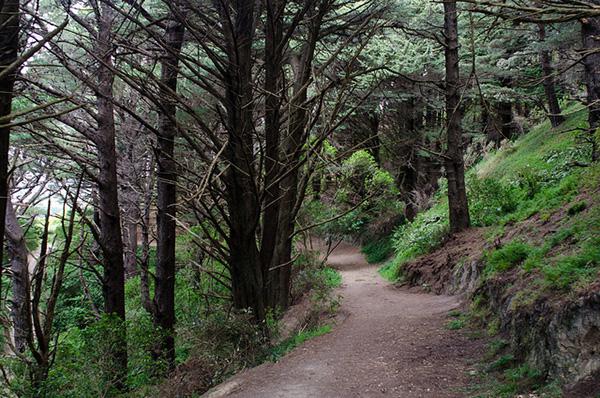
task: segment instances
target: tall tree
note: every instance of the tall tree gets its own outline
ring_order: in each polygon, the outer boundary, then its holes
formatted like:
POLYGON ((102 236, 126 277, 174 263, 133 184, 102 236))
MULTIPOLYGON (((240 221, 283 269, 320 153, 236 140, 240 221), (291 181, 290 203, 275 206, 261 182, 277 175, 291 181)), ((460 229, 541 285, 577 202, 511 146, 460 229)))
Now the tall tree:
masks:
POLYGON ((10 133, 10 115, 12 111, 13 90, 17 71, 14 65, 18 58, 20 22, 20 0, 5 0, 0 3, 0 116, 1 120, 0 125, 0 298, 3 266, 2 262, 4 246, 4 237, 8 190, 8 176, 10 133))
POLYGON ((97 10, 97 38, 94 54, 98 61, 96 93, 97 117, 97 132, 93 139, 98 155, 99 172, 97 178, 98 187, 100 243, 104 270, 103 283, 104 308, 108 315, 117 317, 124 324, 116 325, 116 330, 111 330, 114 344, 112 348, 113 370, 112 381, 117 388, 121 389, 125 387, 127 372, 127 350, 125 333, 125 283, 124 254, 118 191, 117 161, 113 87, 115 76, 113 69, 114 42, 113 27, 116 14, 110 0, 103 0, 97 10))
POLYGON ((230 232, 228 238, 229 258, 234 304, 239 309, 253 308, 256 319, 263 320, 266 314, 265 300, 263 294, 263 271, 256 242, 256 231, 260 217, 258 187, 255 182, 254 130, 252 73, 253 63, 252 45, 254 41, 256 26, 255 22, 257 5, 256 1, 226 1, 217 7, 221 19, 227 60, 224 74, 227 143, 224 155, 229 165, 225 179, 226 195, 229 211, 229 226, 230 232))
POLYGON ((446 75, 445 84, 447 124, 446 123, 447 145, 446 159, 445 163, 448 183, 448 194, 451 231, 455 233, 467 229, 470 225, 470 219, 466 192, 463 147, 462 124, 463 115, 460 86, 458 18, 457 4, 455 0, 444 0, 444 13, 445 61, 446 75))
POLYGON ((154 314, 154 323, 163 330, 164 337, 154 356, 167 360, 169 369, 174 369, 175 365, 174 327, 175 323, 175 292, 176 208, 177 192, 176 188, 178 171, 175 159, 175 141, 177 129, 176 122, 176 99, 179 57, 184 39, 184 25, 180 21, 183 13, 176 5, 172 5, 173 9, 172 13, 180 14, 170 18, 166 25, 164 54, 161 60, 161 71, 159 95, 160 100, 157 145, 157 255, 155 279, 154 314))

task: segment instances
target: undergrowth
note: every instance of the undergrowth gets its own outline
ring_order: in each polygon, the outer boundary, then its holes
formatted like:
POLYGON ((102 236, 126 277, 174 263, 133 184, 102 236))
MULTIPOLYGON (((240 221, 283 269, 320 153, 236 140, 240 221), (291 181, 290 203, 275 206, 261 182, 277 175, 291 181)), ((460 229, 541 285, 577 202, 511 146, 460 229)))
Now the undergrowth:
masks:
POLYGON ((385 237, 378 240, 366 243, 362 248, 362 252, 365 254, 367 261, 371 264, 375 264, 380 263, 388 259, 394 253, 393 242, 391 237, 385 237))

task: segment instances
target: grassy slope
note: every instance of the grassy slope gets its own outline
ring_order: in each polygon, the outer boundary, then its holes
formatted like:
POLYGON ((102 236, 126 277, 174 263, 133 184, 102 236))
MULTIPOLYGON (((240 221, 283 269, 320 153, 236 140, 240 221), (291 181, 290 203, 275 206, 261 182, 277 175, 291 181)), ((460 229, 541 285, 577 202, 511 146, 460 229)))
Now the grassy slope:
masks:
MULTIPOLYGON (((600 179, 600 165, 585 167, 574 166, 573 162, 582 162, 588 159, 588 148, 579 142, 577 128, 585 126, 586 112, 576 105, 566 110, 567 120, 559 129, 552 129, 548 122, 541 123, 516 141, 489 155, 467 173, 472 214, 477 226, 488 226, 490 235, 502 235, 506 226, 523 221, 537 214, 547 218, 562 207, 567 206, 577 212, 578 208, 593 208, 586 211, 587 220, 582 220, 572 233, 563 232, 562 238, 570 238, 577 232, 577 241, 581 243, 576 251, 588 250, 598 231, 598 212, 595 207, 598 203, 573 203, 581 192, 596 189, 600 179)), ((447 233, 447 202, 443 189, 439 194, 435 205, 429 210, 419 215, 414 223, 398 228, 392 240, 396 253, 394 258, 383 266, 379 272, 388 279, 396 280, 402 277, 402 265, 419 256, 430 252, 439 247, 447 233)), ((597 251, 588 254, 595 266, 598 255, 597 251)), ((552 246, 559 244, 562 236, 554 236, 552 246)))

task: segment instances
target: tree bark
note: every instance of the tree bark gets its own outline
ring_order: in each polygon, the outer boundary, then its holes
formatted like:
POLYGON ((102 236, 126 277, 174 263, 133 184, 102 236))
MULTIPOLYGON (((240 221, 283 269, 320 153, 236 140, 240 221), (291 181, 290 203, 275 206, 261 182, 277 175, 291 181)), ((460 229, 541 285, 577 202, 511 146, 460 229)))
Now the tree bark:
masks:
MULTIPOLYGON (((500 123, 500 141, 504 140, 508 140, 512 139, 513 135, 514 128, 513 124, 512 105, 509 101, 504 101, 498 103, 496 107, 499 121, 500 123)), ((498 145, 501 142, 497 142, 498 145)))
POLYGON ((308 119, 308 110, 306 106, 308 95, 308 83, 311 77, 313 59, 323 17, 327 11, 328 4, 321 4, 318 8, 314 3, 306 16, 309 23, 308 37, 298 56, 292 56, 292 66, 294 77, 292 100, 289 107, 290 111, 288 135, 282 143, 283 147, 282 161, 285 165, 286 172, 281 178, 281 190, 277 231, 278 237, 273 256, 269 264, 268 276, 266 284, 267 306, 271 308, 287 309, 289 305, 289 298, 292 261, 292 240, 298 208, 297 203, 304 197, 304 192, 299 191, 299 171, 302 149, 308 138, 306 130, 308 119))
MULTIPOLYGON (((549 114, 548 116, 552 126, 557 127, 564 122, 564 118, 561 113, 560 105, 557 97, 554 76, 554 70, 552 66, 552 59, 550 51, 543 49, 540 52, 540 61, 541 65, 544 89, 548 106, 549 114)), ((538 25, 539 40, 543 43, 546 38, 546 32, 545 25, 541 24, 538 25)))
POLYGON ((130 213, 131 220, 128 221, 125 230, 125 238, 127 239, 125 257, 125 269, 126 277, 132 277, 137 275, 137 253, 138 241, 137 237, 138 233, 138 222, 136 221, 139 217, 137 206, 130 206, 130 213))
MULTIPOLYGON (((98 78, 97 93, 97 114, 98 130, 94 141, 98 154, 99 167, 98 180, 99 221, 102 253, 104 269, 103 284, 104 307, 107 314, 115 316, 121 321, 125 322, 124 255, 118 192, 117 159, 115 140, 115 121, 114 117, 113 92, 114 74, 112 70, 113 41, 112 26, 115 14, 111 6, 105 2, 101 2, 101 10, 98 22, 98 33, 96 55, 100 61, 97 73, 98 78)), ((115 344, 111 352, 113 363, 112 381, 117 388, 124 390, 127 376, 127 348, 125 327, 124 323, 117 327, 112 337, 115 344)))
POLYGON ((225 84, 225 106, 227 113, 226 119, 228 140, 224 154, 230 166, 225 177, 226 195, 229 211, 229 224, 230 232, 228 237, 229 257, 228 262, 231 274, 234 306, 238 309, 251 309, 256 320, 261 321, 265 319, 266 309, 263 294, 263 268, 256 240, 256 234, 261 212, 258 197, 258 188, 255 183, 253 106, 252 75, 252 46, 254 38, 255 1, 236 1, 231 4, 220 4, 220 11, 226 43, 225 49, 228 63, 224 78, 225 84))
POLYGON ((11 272, 12 292, 11 313, 15 348, 19 353, 23 353, 27 347, 27 340, 31 332, 31 323, 29 319, 31 317, 30 300, 30 285, 29 266, 28 262, 29 252, 26 245, 25 236, 23 230, 18 222, 16 213, 10 198, 7 198, 6 221, 6 231, 7 245, 11 272))
POLYGON ((445 87, 446 93, 447 135, 446 171, 448 182, 448 194, 451 232, 456 233, 467 229, 470 225, 470 219, 466 194, 463 147, 462 124, 463 113, 460 101, 459 45, 458 36, 458 18, 456 1, 445 0, 444 4, 445 18, 444 17, 445 51, 446 77, 445 87))
MULTIPOLYGON (((20 25, 19 0, 6 0, 1 3, 0 8, 0 72, 17 60, 18 56, 19 37, 20 25)), ((8 173, 9 157, 10 135, 10 120, 4 120, 3 124, 5 127, 0 128, 0 297, 2 297, 2 280, 3 266, 2 262, 4 247, 5 223, 8 192, 8 173)), ((6 117, 12 113, 12 108, 13 92, 16 75, 16 70, 0 78, 0 117, 6 117)))
MULTIPOLYGON (((582 36, 584 56, 583 61, 584 66, 585 82, 587 90, 587 104, 589 112, 588 120, 590 129, 589 133, 592 146, 592 159, 594 162, 600 160, 600 155, 598 139, 598 129, 600 126, 600 26, 600 16, 581 19, 581 34, 582 36)), ((600 1, 594 0, 594 4, 600 4, 600 1)))
POLYGON ((281 186, 280 181, 281 163, 281 109, 283 90, 282 67, 284 47, 283 36, 283 15, 285 7, 285 1, 279 0, 266 0, 266 9, 265 63, 265 157, 264 208, 261 245, 260 253, 263 266, 263 279, 268 280, 275 248, 278 238, 281 186))
POLYGON ((155 304, 154 323, 164 331, 164 338, 155 353, 155 357, 166 360, 170 371, 175 368, 175 348, 174 341, 175 311, 176 235, 177 164, 174 158, 177 127, 175 123, 176 113, 176 101, 174 97, 177 91, 178 67, 178 62, 184 38, 184 25, 174 16, 168 23, 166 30, 166 46, 164 55, 161 61, 161 86, 160 93, 161 103, 159 117, 157 163, 157 259, 155 285, 155 304))

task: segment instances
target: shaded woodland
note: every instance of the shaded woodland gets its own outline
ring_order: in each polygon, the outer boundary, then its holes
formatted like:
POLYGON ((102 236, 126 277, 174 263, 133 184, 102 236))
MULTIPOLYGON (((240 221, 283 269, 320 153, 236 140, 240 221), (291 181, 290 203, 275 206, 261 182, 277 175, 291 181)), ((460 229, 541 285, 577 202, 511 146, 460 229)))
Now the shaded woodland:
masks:
MULTIPOLYGON (((319 313, 335 309, 330 295, 338 275, 298 248, 315 235, 330 243, 344 238, 374 249, 379 263, 408 245, 410 226, 432 226, 421 239, 431 241, 495 222, 500 207, 493 200, 504 193, 469 181, 469 169, 489 154, 506 147, 541 122, 559 130, 575 112, 586 112, 567 130, 575 135, 576 155, 563 162, 569 170, 594 170, 600 157, 600 1, 590 0, 564 1, 290 0, 143 1, 133 0, 8 0, 0 2, 0 235, 5 239, 0 247, 0 319, 3 325, 0 395, 14 397, 155 396, 178 372, 192 367, 199 394, 242 369, 263 362, 270 355, 281 315, 311 290, 319 313), (421 219, 441 199, 446 205, 431 221, 421 219)), ((525 174, 514 186, 533 186, 544 178, 525 174)), ((597 257, 585 266, 598 271, 597 257)))

